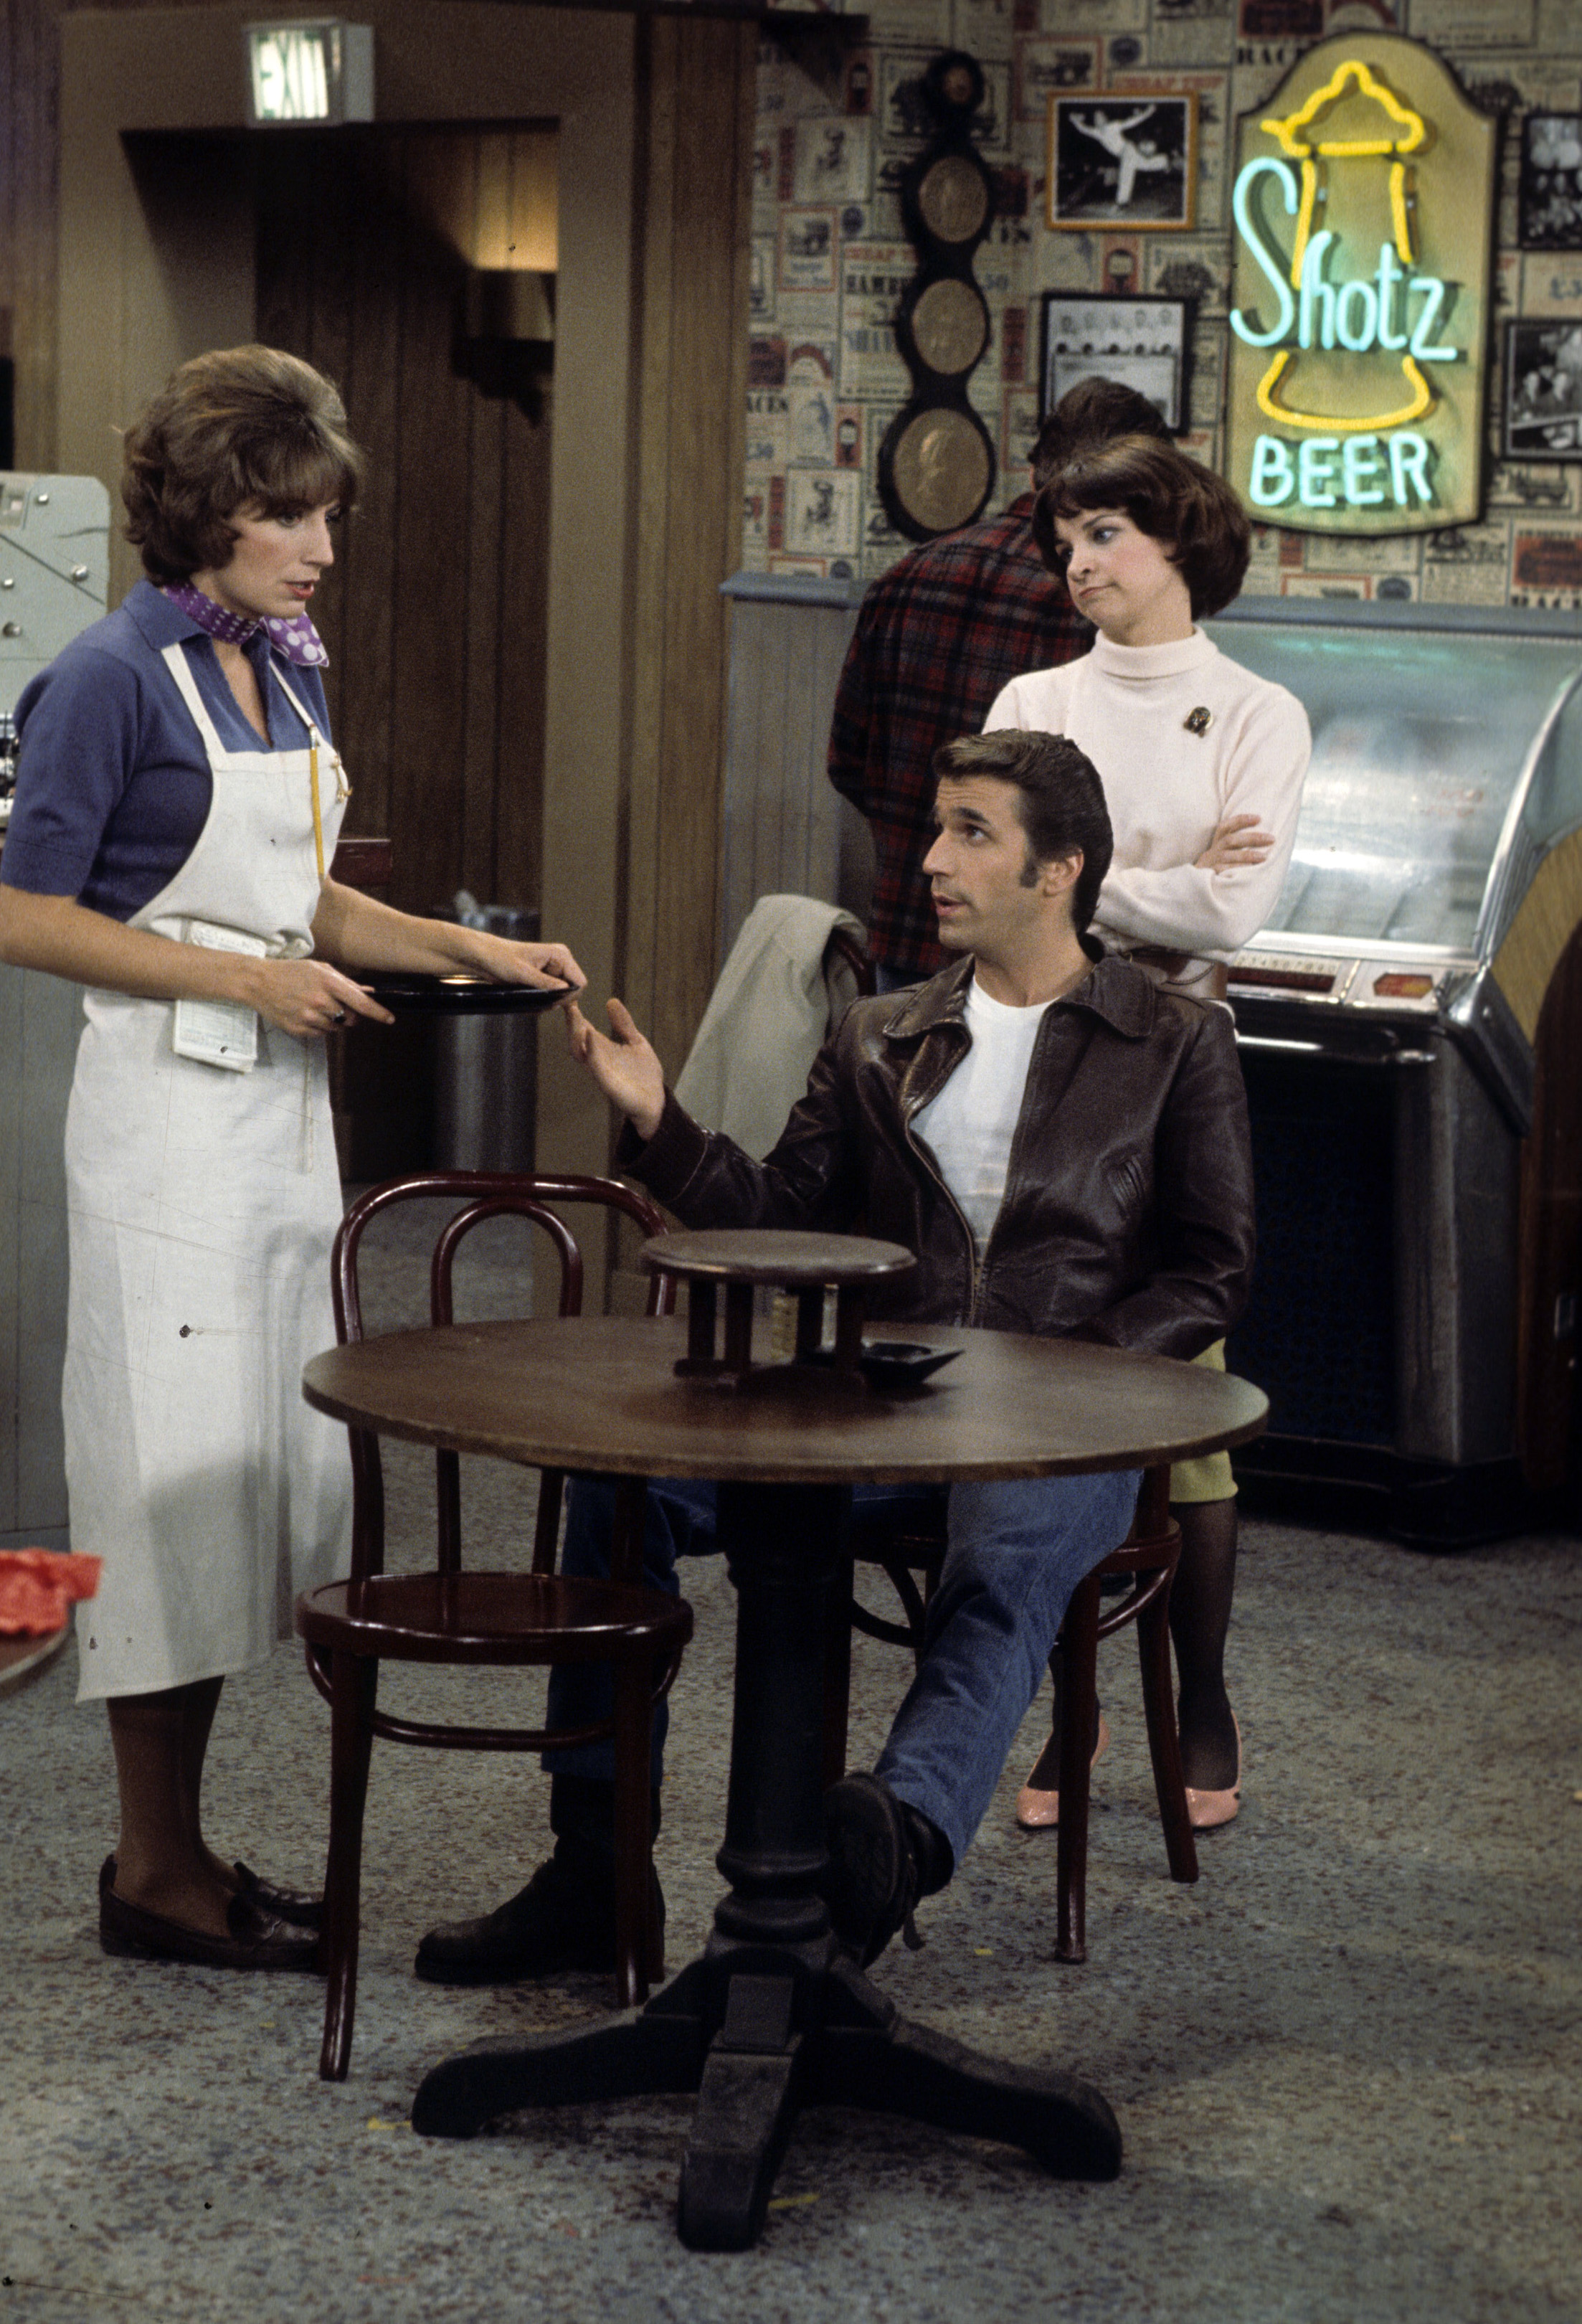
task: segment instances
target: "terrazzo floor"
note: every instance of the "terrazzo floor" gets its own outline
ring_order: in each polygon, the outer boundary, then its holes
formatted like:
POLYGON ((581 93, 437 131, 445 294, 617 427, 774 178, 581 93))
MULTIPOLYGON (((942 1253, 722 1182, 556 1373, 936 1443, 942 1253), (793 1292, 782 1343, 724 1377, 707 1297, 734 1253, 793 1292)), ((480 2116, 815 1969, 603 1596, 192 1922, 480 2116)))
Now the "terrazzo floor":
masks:
MULTIPOLYGON (((479 2036, 560 2026, 608 2008, 600 1979, 472 1993, 417 1984, 410 1959, 426 1924, 498 1901, 546 1849, 547 1784, 528 1766, 380 1747, 370 1792, 355 2050, 345 2086, 316 2079, 323 1987, 309 1977, 262 1978, 106 1960, 97 1947, 95 1876, 114 1835, 111 1761, 102 1711, 74 1706, 74 1652, 0 1699, 1 1865, 8 2004, 0 2104, 0 2323, 121 2324, 121 2319, 638 2319, 946 2323, 1040 2317, 1099 2324, 1481 2322, 1582 2318, 1582 2009, 1577 1858, 1582 1843, 1582 1545, 1541 1537, 1437 1560, 1379 1543, 1249 1522, 1231 1646, 1247 1780, 1241 1820, 1202 1843, 1200 1885, 1171 1885, 1154 1810, 1130 1644, 1103 1648, 1100 1677, 1116 1745, 1095 1776, 1086 1967, 1053 1962, 1053 1839, 1019 1834, 1011 1807, 1048 1713, 1036 1705, 980 1839, 950 1891, 924 1908, 924 1950, 890 1949, 876 1975, 906 2014, 990 2052, 1071 2068, 1106 2091, 1127 2142, 1123 2177, 1108 2188, 1054 2184, 1014 2150, 830 2108, 800 2119, 761 2245, 744 2255, 691 2255, 675 2239, 674 2198, 689 2102, 665 2098, 518 2119, 472 2144, 419 2141, 407 2122, 414 2086, 431 2063, 479 2036)), ((287 1649, 225 1691, 210 1757, 209 1837, 281 1878, 308 1883, 322 1856, 328 1718, 287 1649)), ((718 1887, 733 1630, 730 1586, 713 1562, 687 1572, 698 1633, 677 1686, 660 1849, 673 1969, 703 1945, 718 1887)), ((527 1488, 508 1471, 467 1464, 470 1537, 480 1563, 525 1553, 527 1488)), ((905 1678, 898 1655, 857 1640, 851 1764, 869 1764, 905 1678)), ((396 1674, 387 1703, 520 1715, 517 1682, 396 1674)), ((389 1461, 399 1562, 416 1560, 429 1484, 424 1456, 395 1447, 389 1461)))

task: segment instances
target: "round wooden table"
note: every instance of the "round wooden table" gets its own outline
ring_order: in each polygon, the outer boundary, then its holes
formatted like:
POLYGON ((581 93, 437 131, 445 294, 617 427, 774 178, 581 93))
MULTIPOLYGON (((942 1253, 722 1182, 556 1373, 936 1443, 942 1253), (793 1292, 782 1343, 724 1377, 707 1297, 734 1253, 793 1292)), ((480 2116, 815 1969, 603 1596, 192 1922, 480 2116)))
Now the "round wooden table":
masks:
POLYGON ((1100 2094, 1066 2073, 994 2062, 926 2028, 908 2025, 834 1943, 818 1884, 824 1865, 820 1749, 826 1643, 838 1599, 851 1485, 860 1482, 942 1482, 1138 1469, 1245 1443, 1265 1425, 1266 1399, 1246 1381, 1194 1366, 1069 1342, 930 1326, 907 1331, 961 1354, 925 1385, 902 1397, 820 1395, 816 1374, 786 1394, 732 1394, 673 1371, 685 1340, 675 1319, 571 1319, 419 1330, 335 1349, 312 1360, 303 1374, 307 1400, 333 1417, 412 1442, 567 1471, 720 1480, 719 1536, 738 1595, 738 1640, 726 1833, 717 1861, 729 1884, 707 1949, 637 2013, 547 2040, 482 2042, 426 2076, 413 2105, 413 2128, 428 2135, 472 2135, 492 2118, 523 2107, 670 2090, 699 2093, 682 2170, 678 2225, 694 2248, 743 2248, 757 2237, 792 2123, 801 2104, 847 2103, 1023 2145, 1054 2175, 1106 2180, 1120 2169, 1119 2126, 1100 2094))

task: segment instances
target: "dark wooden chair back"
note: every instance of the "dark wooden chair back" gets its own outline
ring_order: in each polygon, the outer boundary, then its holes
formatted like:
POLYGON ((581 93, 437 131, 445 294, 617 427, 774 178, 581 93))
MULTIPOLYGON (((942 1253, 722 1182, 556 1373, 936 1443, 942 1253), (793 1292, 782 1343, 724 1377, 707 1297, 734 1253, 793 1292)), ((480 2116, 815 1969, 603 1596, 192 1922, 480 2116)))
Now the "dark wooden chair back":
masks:
MULTIPOLYGON (((348 1426, 354 1477, 353 1567, 349 1578, 302 1594, 295 1611, 312 1682, 331 1706, 331 1808, 325 1912, 326 2015, 319 2074, 342 2080, 348 2070, 355 2006, 362 1838, 371 1748, 373 1739, 448 1749, 525 1752, 612 1741, 615 1759, 616 1992, 623 2007, 642 2000, 662 1967, 662 1932, 652 1909, 648 1762, 652 1704, 672 1683, 693 1627, 686 1601, 639 1586, 644 1480, 620 1480, 611 1582, 555 1575, 563 1473, 542 1470, 532 1572, 461 1572, 459 1456, 437 1452, 437 1570, 427 1573, 383 1573, 384 1493, 379 1440, 373 1431, 348 1426), (593 1659, 611 1663, 614 1690, 613 1717, 570 1730, 464 1726, 392 1716, 377 1708, 379 1664, 382 1660, 520 1668, 593 1659)), ((584 1279, 580 1248, 553 1205, 585 1204, 629 1216, 649 1235, 664 1231, 664 1215, 641 1194, 604 1177, 430 1171, 371 1188, 348 1211, 333 1246, 332 1288, 337 1335, 343 1344, 364 1337, 358 1268, 363 1236, 372 1220, 400 1203, 437 1196, 461 1204, 437 1235, 430 1265, 430 1318, 438 1328, 452 1323, 454 1265, 464 1239, 488 1218, 514 1215, 547 1233, 560 1259, 559 1315, 580 1313, 584 1279)), ((674 1280, 656 1275, 648 1289, 650 1315, 674 1308, 674 1280)))
MULTIPOLYGON (((409 1175, 369 1189, 347 1210, 332 1250, 332 1295, 337 1338, 343 1345, 363 1338, 358 1262, 363 1236, 372 1220, 406 1202, 439 1197, 462 1203, 437 1236, 430 1264, 430 1321, 438 1327, 454 1322, 454 1269, 461 1246, 476 1227, 495 1217, 515 1216, 547 1233, 559 1259, 558 1315, 581 1314, 584 1268, 576 1238, 551 1204, 588 1204, 623 1213, 649 1236, 664 1233, 668 1222, 656 1204, 615 1179, 586 1175, 549 1176, 435 1170, 409 1175)), ((382 1570, 383 1483, 378 1437, 371 1432, 349 1428, 354 1481, 353 1581, 382 1570)), ((437 1501, 437 1571, 454 1574, 461 1568, 459 1455, 441 1450, 435 1455, 437 1501)), ((554 1571, 564 1483, 564 1472, 541 1471, 532 1570, 542 1574, 554 1571)), ((646 1310, 650 1316, 673 1313, 676 1295, 674 1278, 658 1274, 650 1278, 646 1310)), ((630 1564, 630 1526, 618 1538, 615 1580, 639 1580, 630 1564)))

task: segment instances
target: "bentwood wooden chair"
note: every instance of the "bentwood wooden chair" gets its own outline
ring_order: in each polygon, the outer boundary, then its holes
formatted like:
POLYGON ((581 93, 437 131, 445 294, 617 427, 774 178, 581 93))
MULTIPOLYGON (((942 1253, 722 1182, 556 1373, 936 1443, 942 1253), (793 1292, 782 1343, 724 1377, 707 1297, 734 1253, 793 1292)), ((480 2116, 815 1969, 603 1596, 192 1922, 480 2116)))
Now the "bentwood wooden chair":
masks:
MULTIPOLYGON (((559 1577, 555 1572, 564 1474, 542 1471, 531 1572, 464 1572, 461 1563, 459 1455, 437 1452, 437 1563, 427 1572, 384 1573, 384 1494, 379 1441, 373 1432, 350 1427, 354 1523, 350 1578, 303 1594, 295 1610, 312 1681, 332 1709, 331 1812, 324 1918, 328 1986, 319 2074, 328 2080, 346 2078, 353 2034, 358 1950, 361 1843, 373 1739, 448 1749, 523 1752, 613 1739, 615 1750, 616 1990, 622 2007, 642 2000, 662 1970, 662 1931, 651 1921, 649 1746, 652 1704, 671 1684, 694 1625, 686 1602, 640 1585, 643 1480, 623 1480, 618 1499, 610 1582, 559 1577), (393 1718, 376 1707, 380 1661, 474 1666, 538 1666, 607 1661, 615 1679, 612 1719, 568 1731, 469 1727, 393 1718)), ((438 1327, 453 1322, 453 1269, 460 1245, 484 1220, 513 1215, 547 1233, 560 1259, 559 1314, 580 1314, 584 1268, 575 1238, 551 1205, 590 1204, 627 1213, 648 1236, 665 1231, 658 1207, 614 1180, 447 1171, 412 1176, 368 1190, 345 1215, 333 1249, 333 1299, 339 1342, 363 1339, 357 1258, 371 1220, 403 1202, 440 1196, 460 1204, 435 1242, 430 1270, 430 1320, 438 1327)), ((648 1314, 671 1312, 675 1284, 657 1276, 649 1287, 648 1314)))
MULTIPOLYGON (((1174 1715, 1167 1599, 1180 1554, 1180 1531, 1170 1515, 1168 1463, 1146 1471, 1128 1537, 1082 1582, 1072 1598, 1051 1665, 1060 1662, 1060 1818, 1057 1845, 1057 1960, 1069 1964, 1085 1961, 1085 1888, 1098 1642, 1130 1622, 1136 1624, 1146 1728, 1171 1877, 1188 1885, 1200 1877, 1174 1715), (1118 1583, 1122 1595, 1101 1609, 1106 1583, 1118 1583)), ((905 1618, 900 1623, 875 1615, 851 1593, 846 1618, 831 1633, 826 1690, 824 1779, 826 1788, 845 1772, 851 1630, 907 1648, 921 1660, 928 1600, 940 1571, 945 1546, 943 1532, 903 1531, 879 1518, 866 1524, 859 1514, 852 1529, 852 1564, 872 1564, 886 1572, 900 1600, 905 1618)))

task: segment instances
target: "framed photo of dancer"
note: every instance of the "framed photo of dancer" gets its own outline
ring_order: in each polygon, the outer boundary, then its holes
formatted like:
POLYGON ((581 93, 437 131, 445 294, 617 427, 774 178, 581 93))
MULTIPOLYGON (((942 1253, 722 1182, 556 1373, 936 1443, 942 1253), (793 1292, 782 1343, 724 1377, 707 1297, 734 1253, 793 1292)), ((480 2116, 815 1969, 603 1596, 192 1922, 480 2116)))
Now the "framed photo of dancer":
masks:
POLYGON ((1187 426, 1187 368, 1191 341, 1193 301, 1163 297, 1053 292, 1044 294, 1040 355, 1040 422, 1072 386, 1088 378, 1105 378, 1128 385, 1154 403, 1172 432, 1179 433, 1187 426))
POLYGON ((1098 226, 1152 232, 1191 229, 1194 224, 1198 166, 1198 98, 1196 93, 1150 92, 1145 88, 1117 96, 1081 96, 1051 92, 1047 103, 1047 225, 1055 230, 1090 230, 1098 226))

